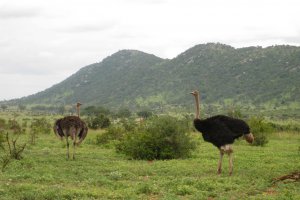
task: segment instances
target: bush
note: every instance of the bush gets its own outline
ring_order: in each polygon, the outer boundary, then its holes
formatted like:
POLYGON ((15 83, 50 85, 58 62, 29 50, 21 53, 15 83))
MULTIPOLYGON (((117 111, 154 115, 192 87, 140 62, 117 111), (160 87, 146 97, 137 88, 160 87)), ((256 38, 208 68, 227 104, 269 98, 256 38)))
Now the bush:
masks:
POLYGON ((124 128, 121 126, 113 125, 115 126, 110 126, 105 132, 96 136, 96 144, 100 145, 105 144, 111 141, 116 140, 121 140, 126 132, 124 128))
POLYGON ((136 130, 137 128, 137 122, 133 120, 128 119, 124 119, 124 118, 120 120, 120 122, 124 128, 126 132, 131 132, 136 130))
POLYGON ((263 146, 268 143, 268 141, 267 134, 273 131, 273 129, 271 125, 269 123, 265 122, 263 118, 261 117, 254 117, 250 118, 249 122, 248 122, 251 129, 252 134, 253 134, 255 139, 253 143, 253 145, 258 146, 263 146))
POLYGON ((41 133, 45 134, 49 134, 51 131, 51 129, 52 125, 48 122, 46 118, 41 118, 39 119, 33 119, 33 121, 31 125, 31 129, 30 133, 31 139, 31 144, 35 144, 35 142, 37 134, 41 133))
POLYGON ((151 117, 153 114, 152 112, 147 110, 145 110, 137 112, 137 115, 142 118, 146 119, 151 117))
POLYGON ((101 114, 95 117, 93 117, 88 120, 88 126, 93 129, 105 128, 109 127, 111 123, 109 118, 104 115, 105 114, 101 114))
POLYGON ((19 160, 23 158, 22 155, 23 152, 26 146, 26 143, 20 145, 18 140, 20 136, 20 135, 25 134, 26 130, 14 119, 8 121, 7 129, 6 130, 6 134, 5 138, 9 152, 9 154, 12 159, 16 159, 19 160))
POLYGON ((181 158, 188 157, 191 151, 196 148, 196 143, 192 141, 192 140, 186 133, 188 129, 187 125, 183 122, 169 116, 164 116, 162 117, 153 118, 150 120, 148 120, 144 126, 133 132, 126 134, 124 138, 117 146, 117 151, 125 154, 129 156, 134 159, 144 159, 148 160, 161 159, 168 159, 181 158))
POLYGON ((8 124, 7 126, 8 130, 12 131, 15 134, 23 134, 25 133, 25 129, 20 125, 16 119, 9 119, 8 124))

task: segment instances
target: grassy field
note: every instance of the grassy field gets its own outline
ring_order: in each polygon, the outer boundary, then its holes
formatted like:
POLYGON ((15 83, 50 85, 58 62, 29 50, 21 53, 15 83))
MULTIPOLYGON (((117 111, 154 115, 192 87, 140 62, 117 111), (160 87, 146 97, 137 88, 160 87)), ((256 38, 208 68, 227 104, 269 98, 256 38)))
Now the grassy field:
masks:
MULTIPOLYGON (((264 147, 256 147, 247 145, 245 141, 237 141, 234 145, 234 172, 232 176, 228 176, 228 159, 224 156, 223 173, 220 177, 216 173, 217 163, 219 156, 217 149, 210 144, 205 142, 199 137, 200 144, 191 158, 182 160, 150 161, 129 160, 124 156, 116 153, 113 148, 107 148, 95 145, 94 142, 97 132, 91 130, 86 139, 77 150, 77 157, 75 161, 67 161, 65 144, 56 138, 53 133, 39 135, 35 145, 28 145, 25 150, 23 160, 13 160, 2 173, 0 171, 0 199, 112 199, 211 199, 300 199, 300 182, 282 182, 272 183, 273 178, 279 177, 295 171, 300 170, 300 134, 285 133, 273 134, 268 144, 264 147)), ((28 140, 28 136, 23 136, 23 142, 28 140)))

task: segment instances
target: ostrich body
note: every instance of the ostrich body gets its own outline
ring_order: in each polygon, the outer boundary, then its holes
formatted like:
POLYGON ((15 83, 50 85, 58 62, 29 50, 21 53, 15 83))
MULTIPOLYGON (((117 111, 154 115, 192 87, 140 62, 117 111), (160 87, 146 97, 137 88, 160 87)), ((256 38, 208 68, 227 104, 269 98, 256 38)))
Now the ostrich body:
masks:
POLYGON ((247 142, 252 143, 254 139, 249 127, 245 121, 222 115, 218 115, 205 119, 200 119, 199 98, 199 91, 194 91, 190 93, 195 97, 196 107, 196 115, 194 121, 194 125, 197 130, 202 133, 203 138, 206 142, 210 142, 220 150, 220 159, 218 165, 218 174, 220 174, 222 169, 222 165, 223 155, 226 153, 229 157, 229 174, 231 175, 233 171, 233 159, 232 155, 233 151, 231 144, 233 144, 235 139, 244 136, 247 142))
POLYGON ((75 157, 75 146, 80 144, 85 138, 87 134, 88 130, 87 126, 86 126, 85 122, 80 119, 80 110, 79 108, 81 104, 77 102, 77 115, 79 116, 67 116, 63 118, 57 120, 54 125, 54 131, 57 136, 61 139, 66 138, 67 148, 67 158, 68 160, 70 156, 69 153, 69 139, 68 141, 69 135, 73 141, 73 153, 72 157, 74 161, 75 157))

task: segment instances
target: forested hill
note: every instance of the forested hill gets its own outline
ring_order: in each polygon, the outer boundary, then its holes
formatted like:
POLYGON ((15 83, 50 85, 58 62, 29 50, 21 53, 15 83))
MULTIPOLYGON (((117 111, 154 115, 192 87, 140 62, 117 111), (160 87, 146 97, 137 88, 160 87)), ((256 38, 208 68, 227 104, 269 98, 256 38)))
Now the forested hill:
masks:
POLYGON ((300 100, 300 47, 288 46, 273 46, 265 48, 260 47, 234 48, 230 46, 217 43, 209 43, 194 46, 173 59, 163 59, 153 55, 134 50, 122 50, 106 58, 101 62, 86 66, 65 80, 42 92, 9 102, 12 103, 30 105, 34 104, 53 105, 63 102, 69 104, 79 101, 87 105, 99 105, 114 109, 121 107, 137 108, 144 107, 152 108, 167 105, 175 106, 179 105, 186 106, 192 104, 192 98, 188 93, 192 90, 197 89, 201 91, 201 101, 207 104, 229 101, 255 105, 268 104, 274 106, 297 104, 300 100))

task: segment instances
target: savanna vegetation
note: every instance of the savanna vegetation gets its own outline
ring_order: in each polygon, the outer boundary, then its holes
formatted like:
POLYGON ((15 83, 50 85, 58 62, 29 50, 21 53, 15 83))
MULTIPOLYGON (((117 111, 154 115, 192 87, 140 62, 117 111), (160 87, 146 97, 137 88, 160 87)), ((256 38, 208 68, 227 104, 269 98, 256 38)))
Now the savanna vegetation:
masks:
MULTIPOLYGON (((83 111, 82 119, 91 122, 89 132, 87 137, 77 150, 76 160, 66 160, 66 147, 65 141, 61 141, 53 134, 52 127, 54 121, 63 115, 44 115, 38 116, 33 113, 29 114, 25 111, 13 113, 5 111, 0 113, 0 199, 132 199, 260 199, 300 199, 300 179, 283 179, 282 176, 294 173, 300 173, 300 123, 296 121, 276 121, 260 117, 245 117, 257 139, 257 143, 250 145, 243 140, 237 140, 234 145, 234 172, 232 176, 228 175, 228 163, 225 156, 222 176, 217 174, 218 150, 211 144, 204 142, 200 134, 195 131, 192 125, 192 118, 191 114, 173 115, 156 115, 148 110, 135 113, 123 108, 116 112, 98 107, 94 107, 83 111), (108 126, 92 126, 103 123, 109 121, 108 126)), ((243 112, 228 112, 228 114, 243 118, 243 112)))
POLYGON ((222 44, 209 43, 194 46, 173 59, 164 59, 135 50, 121 50, 97 63, 86 66, 65 80, 44 91, 23 98, 0 102, 0 199, 10 200, 21 199, 163 199, 259 199, 300 199, 300 183, 299 179, 300 167, 300 86, 300 47, 286 46, 235 48, 222 44), (201 134, 195 131, 192 125, 194 103, 188 93, 199 88, 201 96, 201 114, 204 118, 224 113, 230 116, 247 120, 256 139, 252 145, 248 145, 244 140, 237 140, 234 145, 234 172, 232 176, 227 175, 228 163, 224 159, 223 174, 218 176, 216 172, 220 152, 211 144, 203 141, 201 134), (58 140, 52 130, 55 120, 63 116, 76 114, 73 104, 79 100, 83 103, 81 117, 89 127, 89 134, 77 150, 76 160, 72 161, 66 160, 66 142, 58 140))

